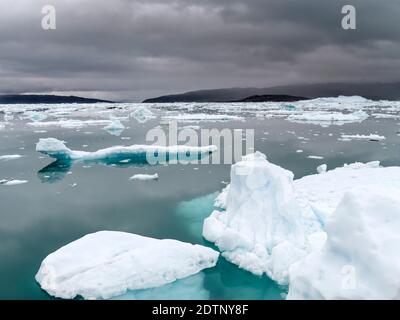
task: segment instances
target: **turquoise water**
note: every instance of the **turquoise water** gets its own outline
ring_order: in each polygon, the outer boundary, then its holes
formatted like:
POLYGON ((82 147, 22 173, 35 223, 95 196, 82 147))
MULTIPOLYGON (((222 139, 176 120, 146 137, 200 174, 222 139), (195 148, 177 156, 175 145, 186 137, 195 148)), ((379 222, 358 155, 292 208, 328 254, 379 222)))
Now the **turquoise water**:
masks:
MULTIPOLYGON (((0 132, 0 155, 21 153, 22 158, 12 161, 0 162, 0 179, 18 179, 29 180, 26 184, 10 187, 0 186, 0 299, 51 299, 33 279, 41 262, 48 254, 88 233, 104 230, 124 231, 157 238, 169 238, 211 246, 201 237, 202 221, 213 211, 213 199, 229 180, 230 165, 172 165, 152 167, 148 166, 91 164, 77 163, 70 166, 51 165, 52 160, 35 152, 35 145, 39 138, 52 137, 67 141, 70 148, 91 151, 115 145, 145 143, 145 133, 159 123, 156 119, 143 125, 131 120, 130 127, 121 135, 131 140, 125 140, 111 135, 97 127, 87 127, 79 130, 73 129, 46 128, 47 133, 35 133, 21 121, 0 132), (157 172, 160 177, 158 181, 129 181, 129 177, 137 173, 147 173, 152 174, 157 172)), ((202 127, 217 128, 253 128, 256 133, 256 149, 266 153, 270 161, 293 171, 297 178, 314 172, 319 164, 326 163, 331 168, 355 161, 381 160, 383 165, 399 165, 400 159, 396 121, 390 119, 377 121, 370 119, 362 123, 324 128, 314 125, 296 124, 280 119, 251 119, 245 122, 240 121, 224 123, 202 123, 202 127), (368 133, 376 131, 388 138, 383 142, 357 141, 345 142, 337 140, 340 134, 368 133), (324 156, 323 160, 307 159, 308 154, 324 156), (304 153, 295 153, 300 148, 304 153), (299 136, 309 139, 303 141, 299 136)), ((283 299, 287 288, 278 286, 266 277, 258 277, 240 269, 221 258, 215 268, 208 269, 199 274, 161 288, 130 293, 121 298, 151 299, 156 298, 195 299, 283 299)))

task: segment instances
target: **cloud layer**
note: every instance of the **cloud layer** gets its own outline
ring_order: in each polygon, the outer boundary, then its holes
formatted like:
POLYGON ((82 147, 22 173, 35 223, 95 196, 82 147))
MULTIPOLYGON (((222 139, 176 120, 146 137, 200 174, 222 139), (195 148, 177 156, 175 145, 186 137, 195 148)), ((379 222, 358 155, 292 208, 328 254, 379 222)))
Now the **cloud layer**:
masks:
POLYGON ((57 12, 57 30, 45 31, 41 28, 42 8, 49 0, 1 0, 0 5, 0 93, 40 92, 64 92, 104 98, 138 100, 151 96, 202 88, 241 86, 269 86, 286 84, 345 81, 365 82, 370 81, 398 81, 400 73, 400 2, 396 0, 352 0, 357 10, 357 30, 346 31, 341 28, 341 8, 349 1, 293 0, 175 0, 169 1, 153 0, 52 0, 57 12))

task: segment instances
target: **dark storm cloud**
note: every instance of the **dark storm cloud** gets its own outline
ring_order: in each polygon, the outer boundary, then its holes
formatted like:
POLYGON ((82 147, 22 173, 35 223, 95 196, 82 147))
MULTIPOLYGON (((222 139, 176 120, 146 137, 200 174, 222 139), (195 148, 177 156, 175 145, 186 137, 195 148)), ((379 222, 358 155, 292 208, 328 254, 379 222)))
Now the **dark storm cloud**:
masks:
POLYGON ((246 1, 220 0, 133 1, 123 0, 46 0, 1 0, 0 8, 0 92, 77 92, 107 98, 138 100, 149 96, 192 89, 237 86, 268 86, 291 83, 332 82, 337 81, 399 81, 400 55, 400 30, 399 26, 400 4, 398 0, 354 0, 350 1, 292 0, 250 0, 246 1), (344 4, 353 4, 357 10, 357 31, 346 31, 341 28, 341 9, 344 4), (46 4, 53 4, 57 11, 57 29, 53 31, 41 30, 42 6, 46 4))

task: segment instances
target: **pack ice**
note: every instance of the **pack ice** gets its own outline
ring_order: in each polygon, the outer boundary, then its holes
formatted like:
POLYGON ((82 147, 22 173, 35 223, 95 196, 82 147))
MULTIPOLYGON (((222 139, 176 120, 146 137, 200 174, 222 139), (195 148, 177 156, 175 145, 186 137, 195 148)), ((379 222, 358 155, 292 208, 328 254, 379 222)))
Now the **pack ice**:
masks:
POLYGON ((280 284, 290 284, 289 298, 294 299, 322 298, 326 299, 343 298, 356 299, 399 298, 400 286, 400 252, 397 247, 400 239, 398 235, 400 228, 400 203, 398 199, 400 187, 400 167, 383 168, 378 161, 367 163, 355 163, 328 171, 326 166, 317 174, 294 180, 291 172, 270 163, 262 153, 247 156, 231 168, 231 184, 216 198, 216 206, 221 209, 215 211, 204 221, 203 236, 208 240, 215 243, 227 260, 257 275, 266 274, 280 284), (343 272, 349 266, 355 269, 357 286, 354 290, 346 291, 341 288, 343 272))
POLYGON ((171 157, 189 159, 195 159, 212 153, 218 149, 214 145, 198 147, 182 145, 178 146, 135 145, 129 146, 116 146, 92 152, 80 151, 72 150, 65 146, 65 142, 54 138, 46 138, 44 139, 40 139, 36 146, 37 151, 59 160, 64 161, 80 160, 87 161, 120 161, 124 159, 133 159, 137 161, 147 161, 149 156, 154 156, 155 161, 158 158, 162 159, 161 155, 164 155, 169 158, 171 157))
POLYGON ((122 232, 103 231, 87 235, 61 248, 44 259, 36 276, 36 280, 40 283, 41 287, 51 295, 60 298, 70 299, 80 296, 86 299, 107 299, 124 294, 129 290, 138 290, 159 287, 200 272, 201 270, 215 266, 219 253, 209 248, 203 246, 190 244, 174 240, 160 240, 122 232))

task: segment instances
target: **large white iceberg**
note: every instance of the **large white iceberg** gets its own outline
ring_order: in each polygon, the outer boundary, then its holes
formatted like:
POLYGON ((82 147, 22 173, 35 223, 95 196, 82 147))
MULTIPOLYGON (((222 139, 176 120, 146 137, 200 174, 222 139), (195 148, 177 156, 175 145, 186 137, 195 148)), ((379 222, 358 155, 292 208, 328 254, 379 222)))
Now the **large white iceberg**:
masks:
POLYGON ((216 244, 226 259, 244 269, 258 275, 266 274, 273 279, 282 284, 287 283, 288 272, 290 265, 307 255, 321 240, 320 224, 309 206, 304 201, 302 206, 293 187, 293 173, 273 164, 269 163, 264 154, 257 153, 244 157, 242 161, 232 166, 231 175, 231 183, 224 196, 226 200, 226 211, 215 211, 205 220, 203 228, 203 236, 208 240, 216 244))
POLYGON ((400 252, 399 248, 400 238, 400 210, 399 189, 372 188, 364 189, 357 188, 346 193, 336 210, 328 220, 326 227, 327 241, 323 248, 312 253, 303 260, 293 265, 290 269, 290 286, 288 299, 400 299, 400 252))
POLYGON ((123 146, 116 146, 92 152, 72 150, 65 146, 65 142, 54 138, 46 138, 44 139, 40 139, 36 146, 37 151, 59 160, 110 161, 120 161, 124 159, 135 159, 139 161, 154 160, 160 159, 160 161, 164 158, 159 155, 164 155, 168 158, 187 159, 193 159, 210 154, 218 149, 215 145, 197 147, 184 145, 174 146, 141 145, 123 146))
POLYGON ((219 253, 209 248, 203 246, 190 244, 174 240, 160 240, 122 232, 103 231, 87 235, 61 248, 44 259, 36 276, 36 280, 40 283, 41 287, 51 295, 60 298, 70 299, 80 296, 86 299, 107 299, 124 294, 129 290, 138 290, 159 287, 200 272, 201 270, 215 266, 219 253))

